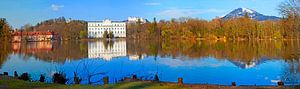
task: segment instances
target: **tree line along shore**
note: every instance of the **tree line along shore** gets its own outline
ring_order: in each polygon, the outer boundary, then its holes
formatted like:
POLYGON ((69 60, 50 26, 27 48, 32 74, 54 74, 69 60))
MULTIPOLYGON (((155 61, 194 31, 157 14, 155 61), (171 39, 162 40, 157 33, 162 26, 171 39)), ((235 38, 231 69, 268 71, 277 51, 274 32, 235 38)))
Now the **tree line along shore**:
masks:
MULTIPOLYGON (((279 12, 283 17, 279 20, 257 21, 252 19, 246 14, 245 16, 237 18, 233 18, 226 20, 222 18, 216 18, 210 21, 196 18, 184 17, 176 19, 156 21, 155 17, 152 22, 141 23, 140 21, 131 24, 127 24, 127 38, 132 39, 146 39, 169 40, 179 39, 182 40, 248 40, 253 39, 257 40, 268 39, 300 39, 300 8, 299 4, 299 0, 287 0, 278 6, 279 12)), ((5 19, 0 19, 0 36, 2 40, 10 40, 12 31, 22 31, 26 32, 35 31, 49 31, 54 32, 60 38, 64 40, 87 39, 87 22, 82 20, 72 20, 68 21, 63 17, 58 17, 60 18, 52 19, 41 22, 34 26, 27 24, 22 27, 18 29, 14 29, 9 25, 5 19)))

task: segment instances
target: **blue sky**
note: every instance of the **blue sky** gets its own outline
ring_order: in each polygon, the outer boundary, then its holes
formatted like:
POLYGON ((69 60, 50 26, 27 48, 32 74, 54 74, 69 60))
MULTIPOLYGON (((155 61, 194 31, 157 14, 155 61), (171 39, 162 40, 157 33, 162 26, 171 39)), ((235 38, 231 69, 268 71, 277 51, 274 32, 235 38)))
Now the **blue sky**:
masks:
POLYGON ((218 16, 222 16, 237 8, 242 7, 249 8, 257 11, 262 14, 269 15, 280 16, 278 13, 277 6, 285 0, 0 0, 0 18, 6 18, 11 25, 18 28, 26 24, 30 24, 34 25, 39 22, 49 19, 58 17, 63 16, 67 18, 77 19, 90 21, 91 20, 101 20, 107 18, 115 20, 125 20, 129 16, 135 16, 142 17, 147 19, 152 20, 153 17, 157 17, 157 19, 166 19, 182 17, 195 17, 210 20, 218 16))

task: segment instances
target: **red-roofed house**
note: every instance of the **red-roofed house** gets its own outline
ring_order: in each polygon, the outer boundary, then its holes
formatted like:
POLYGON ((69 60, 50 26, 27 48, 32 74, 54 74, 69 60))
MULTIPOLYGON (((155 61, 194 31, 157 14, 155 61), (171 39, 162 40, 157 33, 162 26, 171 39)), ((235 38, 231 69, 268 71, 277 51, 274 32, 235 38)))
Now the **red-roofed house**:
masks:
POLYGON ((48 41, 53 40, 53 38, 54 32, 44 31, 38 31, 34 32, 14 32, 13 35, 13 40, 11 41, 16 42, 20 42, 24 39, 26 41, 48 41))

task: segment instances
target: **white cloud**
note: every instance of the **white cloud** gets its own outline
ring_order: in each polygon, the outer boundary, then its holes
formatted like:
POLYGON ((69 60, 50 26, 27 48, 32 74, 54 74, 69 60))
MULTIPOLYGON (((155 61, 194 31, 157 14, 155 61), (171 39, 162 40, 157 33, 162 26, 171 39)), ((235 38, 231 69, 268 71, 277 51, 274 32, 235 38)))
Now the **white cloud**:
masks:
POLYGON ((164 10, 158 13, 157 15, 161 16, 174 18, 181 17, 193 16, 202 14, 213 13, 221 13, 225 12, 225 10, 215 9, 178 9, 174 8, 176 9, 170 9, 164 10))
POLYGON ((58 11, 65 6, 63 5, 59 5, 53 4, 52 3, 51 8, 53 11, 58 11))
POLYGON ((161 5, 161 3, 151 2, 149 3, 144 3, 144 5, 151 6, 156 6, 161 5))

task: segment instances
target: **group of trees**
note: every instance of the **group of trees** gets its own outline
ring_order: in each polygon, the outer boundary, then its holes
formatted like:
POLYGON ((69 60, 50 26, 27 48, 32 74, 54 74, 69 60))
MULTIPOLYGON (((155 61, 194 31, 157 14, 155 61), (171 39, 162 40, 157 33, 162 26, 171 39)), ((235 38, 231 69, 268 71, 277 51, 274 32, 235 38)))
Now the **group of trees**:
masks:
POLYGON ((282 23, 284 31, 284 35, 288 35, 299 38, 300 34, 300 0, 287 0, 287 1, 282 3, 279 7, 279 9, 280 13, 284 16, 282 20, 282 23))
MULTIPOLYGON (((205 39, 212 40, 229 40, 264 39, 300 39, 300 0, 288 0, 282 3, 279 7, 279 11, 283 16, 283 18, 279 20, 259 21, 254 20, 250 18, 247 14, 243 17, 238 18, 234 18, 227 20, 222 19, 224 18, 216 18, 210 21, 196 18, 183 17, 178 19, 164 20, 156 21, 155 17, 152 22, 142 23, 140 20, 133 24, 131 23, 127 24, 127 34, 128 38, 139 39, 148 39, 157 38, 166 40, 175 39, 188 39, 201 40, 205 39)), ((51 19, 37 24, 36 26, 26 25, 21 29, 24 31, 51 31, 55 32, 58 37, 57 38, 66 40, 75 39, 83 39, 88 37, 87 28, 87 22, 78 20, 67 20, 63 17, 55 19, 51 19)), ((113 33, 106 31, 103 36, 105 38, 114 38, 113 33)), ((2 34, 8 32, 8 30, 1 30, 1 37, 8 38, 9 35, 2 34)), ((10 29, 8 25, 4 25, 0 28, 10 29)))
POLYGON ((28 24, 22 27, 21 30, 26 31, 51 31, 55 32, 56 37, 54 38, 59 39, 65 40, 76 39, 83 39, 87 38, 87 23, 86 21, 65 19, 64 17, 59 17, 59 18, 47 20, 37 24, 36 26, 32 26, 28 24))
POLYGON ((106 30, 105 29, 103 36, 103 38, 106 38, 104 39, 109 38, 114 38, 114 35, 112 31, 109 31, 109 32, 106 30))
MULTIPOLYGON (((128 30, 131 30, 131 31, 128 31, 128 34, 133 34, 133 36, 139 35, 141 35, 136 37, 152 38, 155 37, 159 37, 163 39, 269 39, 267 38, 274 39, 279 39, 284 37, 282 29, 281 21, 265 21, 261 22, 254 20, 251 19, 247 16, 239 18, 235 18, 228 20, 224 20, 221 18, 217 18, 210 21, 194 18, 185 18, 173 19, 169 21, 162 20, 158 22, 155 21, 151 23, 146 23, 141 26, 139 26, 142 30, 138 32, 137 31, 133 31, 132 30, 136 30, 134 25, 129 25, 128 30)), ((138 25, 142 25, 140 24, 135 24, 138 25)))
POLYGON ((279 10, 284 17, 280 20, 257 21, 250 18, 247 14, 243 17, 238 18, 234 18, 227 20, 222 19, 224 18, 216 18, 210 21, 205 20, 196 18, 187 18, 183 17, 178 19, 172 19, 167 21, 165 20, 160 20, 158 23, 154 17, 153 22, 149 22, 142 24, 141 23, 133 24, 128 25, 128 34, 132 38, 149 38, 158 37, 162 39, 211 39, 222 40, 230 39, 234 40, 253 39, 300 39, 300 10, 299 6, 300 0, 288 0, 280 5, 279 10))
MULTIPOLYGON (((140 20, 133 24, 128 22, 127 26, 127 34, 128 38, 139 39, 150 39, 157 38, 166 40, 175 39, 184 39, 204 40, 202 39, 211 40, 232 40, 267 39, 300 39, 300 0, 288 0, 282 3, 279 7, 279 11, 283 16, 283 18, 279 20, 259 21, 254 20, 250 18, 247 14, 243 17, 238 18, 234 18, 227 20, 222 19, 224 18, 216 18, 210 21, 196 18, 183 17, 178 19, 164 20, 157 21, 155 17, 152 22, 142 23, 140 20)), ((55 32, 58 37, 57 38, 66 40, 75 39, 83 39, 88 37, 87 28, 87 22, 78 20, 67 20, 63 17, 60 17, 56 19, 51 19, 37 24, 36 26, 26 25, 21 29, 24 31, 51 31, 55 32)), ((105 38, 114 38, 113 33, 106 31, 103 36, 105 38)), ((8 25, 1 27, 3 28, 10 29, 8 25)), ((2 30, 1 29, 2 33, 7 33, 7 30, 2 30)), ((10 35, 0 35, 7 38, 10 35)))
MULTIPOLYGON (((243 17, 238 18, 234 18, 227 20, 222 19, 224 18, 216 18, 210 21, 196 18, 192 18, 184 17, 176 19, 156 21, 156 17, 152 22, 141 23, 141 21, 138 21, 134 24, 128 24, 127 27, 128 30, 127 33, 128 38, 141 39, 149 39, 153 38, 166 39, 193 39, 198 40, 205 39, 224 40, 233 39, 231 40, 258 39, 300 39, 300 0, 288 0, 279 6, 279 10, 283 17, 281 20, 259 21, 254 20, 250 18, 247 14, 243 17)), ((35 26, 32 26, 28 24, 21 28, 22 31, 52 31, 56 33, 57 39, 69 40, 72 39, 83 39, 88 37, 87 28, 87 22, 79 20, 67 20, 63 17, 59 17, 59 18, 47 20, 43 22, 39 23, 35 26)), ((10 27, 4 19, 0 19, 0 37, 5 39, 9 39, 11 35, 10 31, 10 27)), ((105 31, 104 38, 113 38, 113 33, 105 31)))
POLYGON ((149 24, 150 24, 148 20, 147 23, 142 23, 141 19, 137 19, 139 20, 135 23, 127 23, 127 29, 130 29, 128 30, 127 31, 128 35, 126 35, 130 37, 128 38, 133 38, 138 39, 141 38, 139 37, 144 35, 140 35, 137 34, 142 34, 142 30, 146 29, 149 24))

